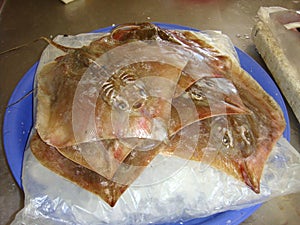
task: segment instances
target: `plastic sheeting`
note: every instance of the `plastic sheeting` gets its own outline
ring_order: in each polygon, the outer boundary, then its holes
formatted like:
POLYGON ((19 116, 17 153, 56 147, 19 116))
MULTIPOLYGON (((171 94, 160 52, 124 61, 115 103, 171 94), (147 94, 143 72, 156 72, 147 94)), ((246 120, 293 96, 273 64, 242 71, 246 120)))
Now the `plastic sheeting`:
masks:
MULTIPOLYGON (((300 191, 300 154, 282 137, 271 153, 265 167, 261 182, 261 194, 256 194, 240 181, 203 163, 182 159, 175 156, 158 155, 143 172, 125 192, 118 201, 115 206, 111 207, 100 198, 50 171, 39 163, 28 148, 25 153, 23 167, 23 175, 22 179, 25 195, 25 206, 17 215, 12 224, 120 224, 138 224, 161 223, 180 221, 187 221, 194 218, 205 217, 220 212, 236 209, 240 209, 266 201, 274 197, 300 191)), ((217 43, 215 46, 237 60, 237 57, 228 38, 219 32, 207 32, 207 34, 197 34, 207 41, 217 43)), ((55 40, 64 45, 79 47, 100 36, 97 34, 84 34, 72 37, 59 36, 55 40)), ((50 45, 44 52, 37 72, 46 64, 63 53, 50 45)))
POLYGON ((25 194, 25 208, 17 214, 16 218, 12 224, 85 224, 89 225, 104 224, 143 224, 182 221, 200 217, 205 217, 218 212, 235 209, 240 209, 266 201, 274 197, 300 191, 300 154, 282 137, 271 153, 265 167, 261 182, 261 193, 257 195, 241 182, 205 164, 191 161, 188 162, 176 157, 168 157, 168 160, 164 160, 167 156, 160 155, 154 159, 141 175, 121 197, 113 208, 93 194, 73 184, 44 167, 39 163, 28 149, 25 153, 24 161, 23 182, 25 194), (164 178, 157 179, 157 174, 163 171, 173 171, 169 175, 165 174, 164 178), (174 166, 179 164, 183 166, 174 170, 174 166), (163 164, 163 167, 157 167, 156 164, 163 164))

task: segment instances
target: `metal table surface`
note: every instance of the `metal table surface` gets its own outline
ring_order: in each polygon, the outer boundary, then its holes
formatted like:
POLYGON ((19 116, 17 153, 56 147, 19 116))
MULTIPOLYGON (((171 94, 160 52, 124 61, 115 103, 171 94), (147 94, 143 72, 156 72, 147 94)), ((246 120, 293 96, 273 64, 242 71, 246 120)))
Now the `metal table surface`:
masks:
MULTIPOLYGON (((143 1, 135 0, 130 1, 120 0, 111 1, 107 0, 77 0, 69 4, 64 4, 58 0, 0 0, 0 52, 32 41, 42 36, 51 37, 60 34, 76 34, 90 31, 115 24, 138 21, 163 22, 188 26, 203 30, 208 29, 221 30, 230 37, 235 45, 247 53, 266 69, 265 65, 256 51, 250 36, 252 27, 257 19, 256 12, 260 6, 281 6, 293 9, 300 9, 300 1, 274 0, 256 0, 252 1, 244 0, 162 0, 143 1)), ((38 60, 46 43, 38 41, 17 50, 0 55, 0 106, 1 128, 6 105, 15 86, 28 69, 38 60)), ((300 193, 273 199, 266 203, 242 224, 299 224, 300 216, 300 193)), ((5 156, 1 132, 0 155, 0 224, 9 224, 17 212, 22 208, 24 195, 15 182, 10 172, 5 156)), ((291 143, 296 149, 300 150, 300 125, 287 104, 291 126, 291 143)))

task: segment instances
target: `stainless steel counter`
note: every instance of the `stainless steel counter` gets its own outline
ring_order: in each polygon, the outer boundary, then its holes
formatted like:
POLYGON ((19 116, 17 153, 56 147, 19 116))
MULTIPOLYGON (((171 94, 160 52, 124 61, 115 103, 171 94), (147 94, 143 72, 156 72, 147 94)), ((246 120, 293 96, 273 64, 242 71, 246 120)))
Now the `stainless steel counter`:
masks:
MULTIPOLYGON (((32 41, 42 36, 50 37, 59 34, 77 34, 120 23, 139 21, 163 22, 188 26, 204 30, 209 29, 220 30, 229 35, 235 45, 247 53, 266 69, 250 38, 251 29, 256 21, 256 12, 260 6, 280 6, 300 10, 300 1, 274 0, 256 0, 252 1, 244 0, 160 0, 146 1, 135 0, 131 1, 119 0, 112 1, 106 0, 78 0, 66 5, 58 0, 12 0, 4 2, 0 0, 0 52, 32 41)), ((24 74, 39 58, 42 51, 46 44, 41 41, 32 43, 20 49, 0 55, 0 116, 2 121, 8 100, 15 86, 24 74)), ((300 218, 300 193, 274 199, 265 204, 242 224, 299 224, 300 218)), ((3 142, 1 138, 0 151, 0 224, 8 224, 13 219, 15 214, 23 205, 23 194, 13 179, 7 164, 3 148, 3 142)), ((291 144, 300 151, 300 126, 290 108, 289 113, 291 128, 291 144)))

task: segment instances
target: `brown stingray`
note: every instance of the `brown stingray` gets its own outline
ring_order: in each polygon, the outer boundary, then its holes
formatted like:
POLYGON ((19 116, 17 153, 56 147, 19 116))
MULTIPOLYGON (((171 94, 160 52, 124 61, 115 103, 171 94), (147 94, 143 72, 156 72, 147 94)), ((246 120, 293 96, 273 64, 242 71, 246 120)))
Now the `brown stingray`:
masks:
MULTIPOLYGON (((37 97, 38 101, 36 127, 41 137, 45 142, 54 146, 61 147, 70 146, 82 142, 89 141, 91 137, 74 137, 72 123, 73 121, 72 108, 74 108, 74 98, 76 95, 76 90, 83 76, 87 73, 99 77, 96 81, 97 87, 93 86, 91 88, 96 88, 96 92, 88 93, 87 99, 83 101, 88 101, 98 96, 101 86, 105 84, 113 74, 100 74, 104 71, 98 68, 100 67, 95 60, 108 51, 125 43, 115 38, 118 29, 116 29, 109 34, 94 41, 88 46, 84 46, 81 48, 69 48, 50 41, 54 46, 68 53, 55 59, 55 61, 44 66, 42 70, 37 76, 37 97)), ((152 27, 150 24, 146 24, 146 31, 135 35, 133 39, 142 40, 149 30, 148 25, 152 27)), ((128 82, 133 80, 125 78, 125 82, 122 77, 116 86, 125 86, 128 82)), ((112 138, 116 136, 110 137, 100 135, 99 139, 112 138)), ((176 83, 179 75, 178 73, 174 75, 176 78, 172 80, 176 83)), ((86 107, 80 108, 79 106, 79 111, 86 111, 86 107)), ((104 107, 104 112, 109 110, 104 107)), ((95 139, 95 134, 91 136, 95 139)), ((143 28, 142 24, 138 27, 143 28)), ((134 79, 141 78, 136 76, 134 79)), ((110 100, 105 102, 109 104, 110 100)), ((76 122, 82 123, 82 120, 76 122)), ((112 132, 108 132, 110 136, 112 132)), ((80 95, 85 93, 78 93, 80 95)))
POLYGON ((95 172, 90 170, 87 168, 70 160, 59 153, 56 148, 46 144, 35 132, 31 138, 30 144, 31 150, 34 155, 41 163, 43 165, 57 174, 85 189, 97 195, 110 205, 113 207, 122 194, 123 194, 131 183, 135 180, 154 157, 157 153, 157 150, 147 151, 143 152, 134 150, 125 160, 123 165, 116 171, 116 177, 111 180, 107 179, 95 172))
POLYGON ((58 147, 64 147, 97 139, 122 138, 151 138, 155 140, 160 139, 167 136, 167 128, 171 112, 171 101, 181 70, 173 66, 156 62, 142 62, 143 67, 136 64, 128 66, 131 71, 129 75, 125 72, 121 71, 102 84, 102 87, 95 86, 94 81, 90 86, 86 84, 79 86, 83 75, 87 70, 86 66, 74 71, 79 74, 73 74, 69 75, 69 70, 64 71, 64 67, 55 62, 45 66, 38 76, 38 93, 37 120, 36 127, 43 140, 49 144, 58 147), (157 129, 165 129, 164 134, 154 134, 157 129), (159 81, 163 79, 165 85, 159 81), (91 134, 92 130, 96 130, 95 132, 91 134), (80 88, 84 88, 81 93, 80 88), (137 65, 139 70, 135 69, 137 65))
MULTIPOLYGON (((181 131, 187 133, 186 137, 183 142, 179 141, 181 136, 180 132, 174 136, 174 143, 170 142, 172 146, 168 151, 177 150, 173 153, 182 157, 187 156, 192 159, 205 162, 243 181, 253 190, 259 194, 260 188, 260 179, 266 160, 274 145, 282 134, 285 127, 285 123, 282 111, 278 105, 262 88, 256 81, 235 62, 228 57, 224 57, 223 60, 215 61, 210 61, 219 63, 217 67, 224 78, 228 79, 234 85, 243 104, 248 110, 249 115, 237 115, 217 116, 207 120, 201 121, 196 124, 190 126, 191 131, 181 131), (191 154, 189 144, 185 141, 190 136, 190 143, 194 148, 195 142, 195 137, 199 137, 197 146, 191 154), (220 133, 217 135, 220 130, 226 133, 220 133), (224 142, 230 142, 225 145, 224 142)), ((201 44, 204 50, 210 51, 214 54, 218 54, 218 51, 211 46, 207 46, 193 34, 185 31, 184 34, 190 40, 201 44)))
POLYGON ((231 175, 247 184, 256 193, 260 193, 260 180, 264 166, 270 152, 277 141, 282 134, 285 127, 285 124, 282 112, 277 104, 246 72, 237 65, 233 67, 230 79, 234 82, 245 105, 252 113, 246 114, 217 116, 196 122, 184 128, 174 135, 168 146, 163 147, 162 151, 168 154, 173 154, 177 156, 207 163, 231 175))
POLYGON ((48 145, 42 141, 38 135, 33 135, 30 145, 32 151, 35 156, 41 163, 43 165, 51 170, 56 173, 62 176, 76 184, 81 187, 101 197, 107 203, 112 206, 116 203, 117 200, 128 187, 128 185, 119 184, 111 181, 92 171, 70 160, 63 156, 53 147, 48 145))
POLYGON ((37 119, 36 128, 42 139, 47 143, 58 148, 60 152, 70 159, 84 165, 111 180, 120 164, 130 152, 137 146, 141 148, 146 144, 144 138, 153 139, 151 144, 155 146, 157 140, 163 140, 167 138, 167 130, 171 108, 171 101, 181 70, 177 67, 159 62, 145 62, 130 64, 122 68, 108 78, 104 76, 95 81, 100 85, 99 92, 86 93, 86 91, 93 90, 94 87, 85 87, 83 93, 79 93, 80 98, 75 102, 75 97, 83 77, 88 73, 92 75, 101 75, 95 58, 109 50, 113 47, 117 47, 120 43, 116 43, 107 36, 95 41, 88 46, 78 49, 70 49, 54 44, 68 53, 64 56, 57 58, 55 62, 46 65, 38 76, 38 90, 37 119), (110 145, 117 140, 105 140, 109 138, 113 139, 117 137, 125 139, 127 146, 118 149, 118 156, 116 160, 116 149, 110 145), (90 119, 88 113, 95 113, 94 121, 95 125, 89 131, 90 119), (97 99, 92 103, 92 107, 96 108, 94 112, 83 106, 90 104, 96 95, 97 99), (104 146, 94 140, 103 139, 104 146), (72 152, 72 148, 82 149, 79 151, 72 152), (78 102, 83 104, 76 108, 78 102), (77 116, 74 121, 74 111, 77 116), (84 163, 87 158, 89 163, 84 163))

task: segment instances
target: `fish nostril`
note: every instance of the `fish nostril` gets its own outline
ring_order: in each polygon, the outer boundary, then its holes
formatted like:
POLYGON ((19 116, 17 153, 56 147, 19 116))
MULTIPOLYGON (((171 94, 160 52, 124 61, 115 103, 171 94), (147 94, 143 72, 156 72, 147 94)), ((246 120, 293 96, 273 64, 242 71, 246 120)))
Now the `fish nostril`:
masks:
POLYGON ((145 90, 144 89, 140 89, 139 92, 140 96, 144 98, 147 98, 147 95, 145 90))
POLYGON ((123 110, 121 111, 126 111, 128 108, 129 107, 127 101, 122 99, 120 99, 117 97, 113 99, 113 105, 118 109, 123 110))

